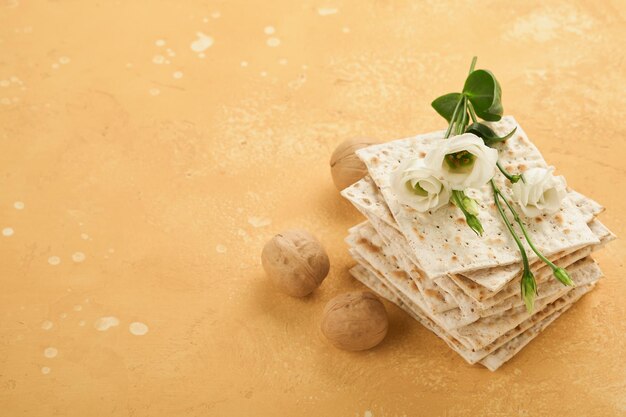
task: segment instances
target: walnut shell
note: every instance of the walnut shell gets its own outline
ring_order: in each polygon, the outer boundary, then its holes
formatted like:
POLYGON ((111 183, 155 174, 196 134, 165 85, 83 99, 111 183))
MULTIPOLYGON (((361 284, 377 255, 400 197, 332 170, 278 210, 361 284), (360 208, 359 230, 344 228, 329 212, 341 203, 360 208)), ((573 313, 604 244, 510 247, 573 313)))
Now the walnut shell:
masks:
POLYGON ((292 296, 301 297, 308 295, 319 286, 328 274, 330 265, 328 256, 321 244, 316 238, 306 231, 302 230, 288 230, 273 237, 264 247, 262 253, 262 264, 266 273, 277 287, 283 292, 292 296))
POLYGON ((357 150, 369 146, 376 143, 374 140, 365 138, 355 138, 343 142, 339 144, 333 153, 330 160, 331 174, 336 188, 340 191, 361 179, 366 175, 367 171, 366 167, 354 152, 357 150))
POLYGON ((385 338, 388 328, 388 317, 384 306, 377 296, 368 291, 356 291, 339 295, 328 302, 325 308, 321 326, 322 333, 334 346, 344 350, 357 351, 369 349, 377 345, 385 338))

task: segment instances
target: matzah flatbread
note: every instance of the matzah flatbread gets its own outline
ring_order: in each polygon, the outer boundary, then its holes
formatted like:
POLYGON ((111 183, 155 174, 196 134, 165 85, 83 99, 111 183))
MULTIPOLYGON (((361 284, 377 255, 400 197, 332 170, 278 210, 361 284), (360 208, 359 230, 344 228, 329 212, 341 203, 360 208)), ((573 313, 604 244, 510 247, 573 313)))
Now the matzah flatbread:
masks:
MULTIPOLYGON (((483 317, 488 317, 496 315, 501 315, 508 310, 524 305, 519 293, 519 285, 516 285, 516 290, 507 295, 502 301, 489 307, 484 308, 471 300, 456 297, 464 297, 452 281, 445 277, 437 279, 437 283, 444 290, 454 297, 458 305, 455 309, 446 311, 444 315, 430 310, 449 329, 465 326, 483 317)), ((427 300, 434 295, 425 292, 419 282, 415 281, 414 274, 407 273, 407 264, 400 261, 402 257, 395 257, 396 251, 392 250, 389 244, 383 244, 380 240, 376 240, 376 232, 369 224, 363 223, 359 227, 353 228, 346 241, 352 248, 350 253, 356 252, 356 256, 361 257, 360 252, 371 252, 383 255, 390 265, 395 268, 391 273, 398 280, 407 282, 407 291, 411 292, 413 296, 419 296, 429 308, 427 300)), ((552 277, 552 271, 546 267, 537 271, 536 277, 539 293, 537 300, 553 296, 563 291, 563 285, 552 277)), ((592 261, 588 258, 583 260, 590 252, 590 248, 584 248, 584 251, 575 256, 564 257, 556 262, 558 266, 567 267, 570 273, 592 261)))
MULTIPOLYGON (((346 189, 342 193, 376 228, 383 238, 395 241, 401 240, 404 244, 400 244, 408 256, 417 266, 419 263, 410 249, 405 237, 401 233, 380 192, 369 176, 366 177, 346 189)), ((468 279, 479 285, 475 288, 486 288, 483 298, 488 298, 504 287, 507 283, 521 274, 522 269, 520 263, 514 263, 475 271, 464 274, 457 274, 459 280, 468 279)), ((588 223, 592 222, 596 215, 602 212, 604 208, 596 202, 571 189, 567 197, 579 210, 584 220, 588 223)), ((577 249, 572 249, 552 255, 550 259, 557 259, 577 249)), ((536 259, 533 264, 541 264, 540 260, 536 259)), ((469 282, 467 285, 472 286, 469 282)))
MULTIPOLYGON (((433 314, 426 312, 429 317, 440 326, 447 330, 453 337, 470 350, 479 350, 485 347, 510 330, 533 315, 527 312, 525 307, 521 306, 507 311, 503 314, 486 317, 476 320, 463 314, 454 315, 455 310, 439 314, 433 314)), ((423 307, 424 303, 419 292, 410 286, 411 280, 401 276, 399 267, 394 267, 381 251, 370 251, 362 247, 356 246, 357 253, 378 271, 396 288, 404 294, 412 301, 423 307)), ((577 285, 586 285, 600 278, 601 274, 597 265, 593 264, 579 269, 571 273, 571 277, 577 285)), ((553 296, 535 300, 535 313, 539 311, 572 289, 563 285, 562 291, 553 296)))
MULTIPOLYGON (((426 302, 433 312, 446 311, 458 306, 463 309, 463 305, 450 289, 450 285, 443 289, 443 284, 451 280, 473 300, 480 308, 487 309, 507 298, 519 293, 519 280, 521 271, 515 276, 508 278, 509 283, 498 291, 491 291, 460 275, 453 275, 449 277, 441 277, 435 280, 438 285, 434 286, 424 279, 420 272, 409 258, 406 240, 398 231, 388 226, 368 212, 363 213, 384 241, 391 245, 396 249, 392 256, 398 259, 399 266, 407 272, 415 281, 424 296, 426 302), (452 295, 452 299, 447 295, 452 295)), ((592 248, 596 250, 597 246, 589 246, 576 250, 562 252, 549 258, 559 266, 565 268, 577 260, 583 258, 592 252, 592 248)), ((616 237, 597 220, 592 220, 589 226, 592 231, 600 241, 602 245, 616 237)), ((541 275, 537 277, 538 281, 551 275, 551 273, 543 262, 537 260, 530 265, 533 273, 541 275)), ((351 229, 351 231, 363 229, 363 224, 351 229)), ((470 305, 466 310, 475 307, 470 305)))
MULTIPOLYGON (((492 291, 479 285, 474 281, 459 275, 451 275, 450 278, 470 297, 482 305, 494 305, 511 294, 519 292, 519 273, 514 280, 510 280, 505 286, 497 291, 492 291)), ((557 265, 564 267, 567 260, 580 259, 582 253, 585 256, 598 249, 607 243, 615 239, 615 235, 608 230, 599 220, 593 220, 589 225, 592 231, 598 239, 600 243, 572 251, 567 251, 560 258, 550 257, 557 265), (563 258, 565 261, 558 261, 563 258)), ((532 266, 533 272, 537 272, 539 268, 548 268, 544 264, 535 262, 532 266)))
POLYGON ((384 284, 380 277, 369 269, 360 264, 351 268, 350 272, 355 278, 382 297, 397 305, 439 337, 469 363, 474 365, 478 361, 492 371, 494 371, 511 357, 537 335, 537 327, 543 329, 564 311, 583 294, 592 289, 593 285, 582 287, 575 292, 570 292, 547 307, 511 331, 504 335, 486 349, 475 352, 468 350, 434 322, 427 317, 417 306, 404 298, 394 290, 390 284, 384 284), (537 326, 542 323, 546 324, 542 326, 537 326), (530 334, 526 332, 531 329, 530 334))
MULTIPOLYGON (((466 225, 463 216, 456 207, 446 206, 433 213, 420 213, 407 206, 398 203, 390 187, 389 176, 405 158, 422 158, 443 136, 443 131, 360 149, 357 154, 365 163, 372 178, 380 190, 400 229, 407 239, 412 251, 419 255, 419 268, 431 279, 450 273, 462 273, 519 262, 520 257, 512 237, 508 233, 492 202, 491 191, 487 185, 471 195, 478 198, 480 207, 479 217, 485 229, 483 237, 478 239, 466 225)), ((537 246, 548 256, 559 252, 599 242, 588 227, 575 204, 566 199, 558 213, 525 220, 537 246)), ((541 155, 512 117, 505 117, 499 122, 491 126, 497 133, 502 134, 518 127, 516 133, 499 147, 501 163, 515 171, 522 171, 529 168, 547 166, 541 155)), ((505 189, 503 177, 497 175, 495 179, 505 189)))

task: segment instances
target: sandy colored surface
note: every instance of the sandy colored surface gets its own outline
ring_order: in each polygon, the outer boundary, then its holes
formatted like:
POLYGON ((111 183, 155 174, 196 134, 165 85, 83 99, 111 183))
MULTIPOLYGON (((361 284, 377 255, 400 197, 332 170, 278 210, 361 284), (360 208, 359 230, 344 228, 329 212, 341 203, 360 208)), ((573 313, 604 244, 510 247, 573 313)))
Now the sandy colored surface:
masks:
POLYGON ((367 136, 388 140, 444 127, 428 103, 439 95, 460 88, 473 54, 479 55, 479 65, 493 70, 502 84, 505 113, 514 115, 569 184, 608 207, 601 219, 618 235, 626 236, 625 124, 625 5, 622 1, 504 2, 330 1, 326 2, 260 1, 45 1, 2 0, 0 4, 0 226, 10 236, 0 235, 0 414, 4 416, 405 416, 552 415, 618 416, 626 414, 625 242, 619 239, 597 255, 607 279, 497 373, 467 364, 432 334, 389 303, 390 331, 382 345, 366 353, 346 353, 330 347, 317 333, 324 302, 343 291, 361 287, 346 272, 352 264, 342 239, 360 216, 332 187, 327 159, 338 142, 350 136, 367 136), (275 233, 290 227, 303 227, 317 234, 331 257, 331 273, 315 295, 303 300, 280 295, 264 277, 259 258, 263 243, 275 233), (99 318, 117 317, 119 325, 98 332, 99 318), (132 335, 128 327, 135 321, 149 326, 145 336, 132 335))

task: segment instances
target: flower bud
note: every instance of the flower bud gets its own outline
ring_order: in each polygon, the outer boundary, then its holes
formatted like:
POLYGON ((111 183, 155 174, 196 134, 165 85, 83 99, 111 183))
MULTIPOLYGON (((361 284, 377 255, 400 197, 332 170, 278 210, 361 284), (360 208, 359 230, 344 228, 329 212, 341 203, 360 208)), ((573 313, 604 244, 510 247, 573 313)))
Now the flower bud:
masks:
POLYGON ((464 196, 462 200, 462 204, 466 211, 471 214, 475 216, 478 215, 478 206, 477 201, 469 197, 465 196, 464 196))
POLYGON ((565 285, 570 286, 575 286, 575 284, 572 280, 568 273, 565 269, 558 267, 553 269, 553 274, 559 281, 565 285))
POLYGON ((521 292, 522 298, 526 306, 528 313, 532 313, 534 308, 534 303, 537 293, 537 288, 535 279, 533 274, 529 269, 525 268, 521 281, 521 292))
POLYGON ((468 225, 477 235, 482 236, 484 230, 480 221, 475 215, 468 213, 466 213, 466 220, 468 225))

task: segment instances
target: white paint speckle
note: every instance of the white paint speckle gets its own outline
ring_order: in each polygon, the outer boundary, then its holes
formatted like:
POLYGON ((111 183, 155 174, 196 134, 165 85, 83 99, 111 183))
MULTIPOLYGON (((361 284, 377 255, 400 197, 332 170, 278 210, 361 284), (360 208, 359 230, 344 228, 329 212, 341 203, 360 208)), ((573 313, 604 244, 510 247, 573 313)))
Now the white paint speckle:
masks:
POLYGON ((57 349, 54 347, 49 347, 45 349, 44 348, 44 353, 43 353, 46 358, 55 358, 58 354, 58 349, 57 349))
POLYGON ((260 74, 261 77, 267 77, 268 73, 265 71, 261 71, 260 74))
POLYGON ((48 330, 52 329, 53 325, 53 322, 48 320, 46 320, 42 322, 41 327, 42 329, 47 331, 48 330))
POLYGON ((336 8, 324 7, 322 7, 317 9, 319 15, 321 16, 325 16, 337 14, 339 10, 336 8))
POLYGON ((20 201, 15 201, 13 207, 18 210, 23 210, 25 206, 24 202, 20 201))
POLYGON ((217 246, 216 244, 216 251, 219 253, 225 253, 227 252, 227 248, 226 246, 222 244, 218 244, 217 246))
POLYGON ((100 318, 95 322, 94 326, 96 330, 101 331, 105 331, 112 327, 115 327, 119 325, 119 319, 113 316, 106 316, 100 318))
POLYGON ((4 227, 2 231, 3 236, 9 237, 13 235, 14 233, 14 229, 10 227, 4 227))
POLYGON ((181 71, 175 71, 172 75, 174 79, 181 79, 183 76, 183 72, 181 71))
POLYGON ((348 27, 343 27, 342 30, 342 32, 348 34, 346 33, 350 33, 350 28, 348 27))
POLYGON ((157 88, 154 87, 149 89, 149 94, 153 96, 158 96, 160 94, 160 90, 157 88))
POLYGON ((159 65, 165 63, 165 58, 163 55, 159 54, 158 54, 153 57, 152 62, 159 65))
POLYGON ((275 28, 272 26, 266 26, 264 29, 264 33, 268 35, 274 34, 275 32, 275 28))
POLYGON ((42 374, 46 375, 50 373, 51 372, 51 368, 46 366, 42 367, 41 370, 42 374))
POLYGON ((215 11, 211 13, 211 17, 215 19, 217 19, 221 17, 221 13, 219 11, 215 11))
POLYGON ((65 65, 70 63, 70 58, 66 56, 63 56, 59 58, 59 63, 65 65))
POLYGON ((243 67, 248 67, 249 63, 246 61, 241 61, 240 66, 243 67))
POLYGON ((84 320, 80 320, 78 323, 78 324, 80 327, 84 327, 86 323, 86 321, 84 320))
POLYGON ((86 255, 82 252, 75 252, 72 256, 72 260, 77 263, 81 263, 82 262, 86 259, 86 255))
POLYGON ((60 264, 61 262, 61 261, 60 257, 56 256, 50 256, 48 259, 48 263, 51 265, 55 266, 60 264))
POLYGON ((175 51, 169 48, 166 51, 166 52, 168 56, 172 57, 176 56, 176 55, 175 51))
POLYGON ((272 47, 276 47, 280 45, 281 42, 279 38, 273 37, 269 37, 266 42, 268 46, 272 47))
POLYGON ((87 233, 81 233, 80 238, 81 236, 81 239, 85 240, 89 240, 90 237, 89 236, 87 233))
POLYGON ((158 47, 162 47, 163 46, 166 44, 166 41, 162 39, 159 39, 155 41, 155 45, 158 47))
POLYGON ((131 334, 138 336, 142 336, 146 334, 147 333, 149 329, 147 325, 143 323, 139 322, 132 322, 129 326, 129 330, 131 334))
POLYGON ((248 223, 253 226, 253 227, 258 228, 270 225, 272 221, 269 218, 261 217, 250 216, 248 219, 248 223))
POLYGON ((196 32, 197 39, 191 42, 190 48, 195 52, 202 52, 213 45, 215 39, 201 32, 196 32))

